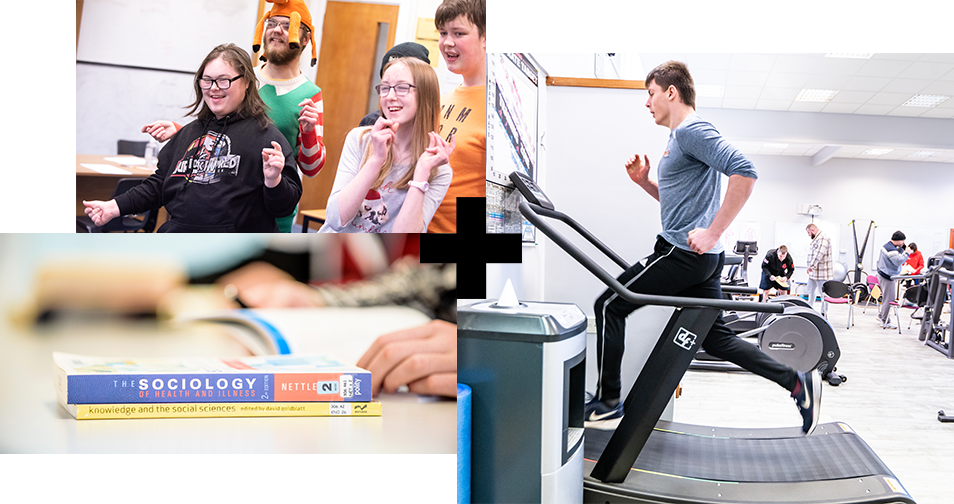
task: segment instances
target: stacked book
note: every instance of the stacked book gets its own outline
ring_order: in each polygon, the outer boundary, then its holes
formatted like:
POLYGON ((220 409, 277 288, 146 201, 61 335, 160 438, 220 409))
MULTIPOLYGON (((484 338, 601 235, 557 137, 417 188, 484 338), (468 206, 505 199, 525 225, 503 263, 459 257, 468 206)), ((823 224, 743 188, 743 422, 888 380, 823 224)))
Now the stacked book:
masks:
POLYGON ((326 356, 283 355, 225 358, 206 357, 188 358, 105 358, 54 352, 55 384, 59 404, 77 419, 173 418, 290 416, 381 416, 381 403, 371 400, 371 375, 369 371, 353 366, 344 365, 326 356))

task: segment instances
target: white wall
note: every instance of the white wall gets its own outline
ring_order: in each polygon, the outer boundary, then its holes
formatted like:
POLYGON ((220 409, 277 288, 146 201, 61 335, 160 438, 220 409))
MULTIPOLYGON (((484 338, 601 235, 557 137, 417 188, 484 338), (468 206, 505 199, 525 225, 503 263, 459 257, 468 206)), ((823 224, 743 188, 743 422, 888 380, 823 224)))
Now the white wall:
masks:
MULTIPOLYGON (((160 69, 156 71, 109 67, 77 63, 76 68, 76 153, 99 154, 115 154, 117 139, 149 140, 140 130, 143 125, 158 119, 169 119, 182 123, 191 120, 183 117, 184 107, 194 100, 191 74, 176 72, 194 72, 206 55, 215 45, 232 42, 250 52, 256 23, 258 0, 231 0, 225 8, 223 2, 182 0, 147 3, 130 0, 85 0, 77 56, 77 61, 90 61, 160 69)), ((378 0, 370 3, 399 5, 395 43, 414 40, 418 17, 433 17, 440 0, 378 0)), ((308 0, 307 4, 312 15, 319 62, 322 27, 327 0, 308 0)), ((440 62, 437 70, 443 93, 462 82, 460 77, 447 71, 440 54, 431 54, 431 60, 440 62)), ((311 51, 309 46, 302 56, 302 69, 308 78, 314 80, 317 67, 310 67, 311 51)))

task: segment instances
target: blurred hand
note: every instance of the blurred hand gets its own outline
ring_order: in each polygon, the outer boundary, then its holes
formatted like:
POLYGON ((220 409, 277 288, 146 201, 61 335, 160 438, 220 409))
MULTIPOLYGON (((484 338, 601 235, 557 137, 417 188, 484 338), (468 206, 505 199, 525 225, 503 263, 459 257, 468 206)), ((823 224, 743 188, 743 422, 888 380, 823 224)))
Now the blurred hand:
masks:
POLYGON ((313 288, 296 280, 285 272, 268 263, 258 261, 251 263, 221 277, 216 283, 223 287, 230 287, 231 294, 237 297, 242 303, 251 308, 280 308, 303 307, 318 307, 324 304, 313 288))
POLYGON ((173 122, 165 120, 159 120, 144 126, 141 130, 142 133, 147 133, 160 142, 164 142, 173 136, 177 131, 173 122))
POLYGON ((377 395, 380 391, 393 392, 403 385, 407 385, 412 393, 456 397, 457 369, 457 325, 443 321, 435 320, 425 325, 384 335, 378 338, 358 361, 358 366, 372 372, 372 394, 377 395))
POLYGON ((118 204, 113 200, 107 201, 82 201, 85 207, 84 211, 96 226, 102 226, 111 220, 119 216, 118 204))

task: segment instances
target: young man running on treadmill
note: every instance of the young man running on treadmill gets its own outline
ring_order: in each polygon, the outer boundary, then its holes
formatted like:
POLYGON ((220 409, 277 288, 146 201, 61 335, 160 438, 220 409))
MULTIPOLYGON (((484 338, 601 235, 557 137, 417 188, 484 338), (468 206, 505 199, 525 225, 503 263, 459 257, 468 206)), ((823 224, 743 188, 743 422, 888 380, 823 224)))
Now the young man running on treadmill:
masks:
MULTIPOLYGON (((625 165, 629 177, 660 203, 662 231, 658 236, 653 253, 624 271, 617 279, 631 291, 645 294, 722 299, 720 276, 724 265, 724 252, 720 237, 737 215, 750 195, 757 177, 752 163, 725 141, 715 127, 695 113, 693 80, 685 64, 669 60, 652 70, 645 81, 649 94, 646 104, 656 123, 671 130, 668 146, 659 163, 658 181, 649 177, 650 165, 648 156, 633 155, 625 165), (727 193, 720 207, 720 187, 722 173, 728 176, 727 193)), ((818 371, 803 373, 779 363, 753 345, 741 340, 724 324, 721 313, 702 344, 706 352, 775 382, 790 391, 803 418, 802 432, 809 435, 818 424, 822 379, 818 371)), ((640 306, 623 299, 608 289, 595 302, 598 382, 595 396, 586 401, 585 412, 587 422, 622 417, 620 368, 624 349, 625 318, 640 306)))

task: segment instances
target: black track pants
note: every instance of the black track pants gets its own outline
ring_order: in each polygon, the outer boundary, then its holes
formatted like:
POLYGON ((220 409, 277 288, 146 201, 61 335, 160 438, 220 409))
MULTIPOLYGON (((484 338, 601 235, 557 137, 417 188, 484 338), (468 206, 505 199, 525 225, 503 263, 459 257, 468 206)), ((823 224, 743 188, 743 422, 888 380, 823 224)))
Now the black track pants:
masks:
MULTIPOLYGON (((720 278, 724 262, 724 254, 698 254, 675 247, 659 237, 652 254, 624 271, 616 280, 633 292, 644 294, 722 299, 720 278)), ((596 397, 603 401, 620 400, 621 388, 620 370, 625 344, 625 318, 642 305, 630 303, 608 288, 597 300, 594 307, 597 335, 597 360, 598 380, 596 397)), ((720 314, 701 347, 710 355, 736 364, 749 371, 773 381, 791 392, 797 380, 797 370, 779 363, 750 343, 743 341, 726 326, 720 314)), ((643 334, 639 337, 658 338, 658 334, 643 334)))

